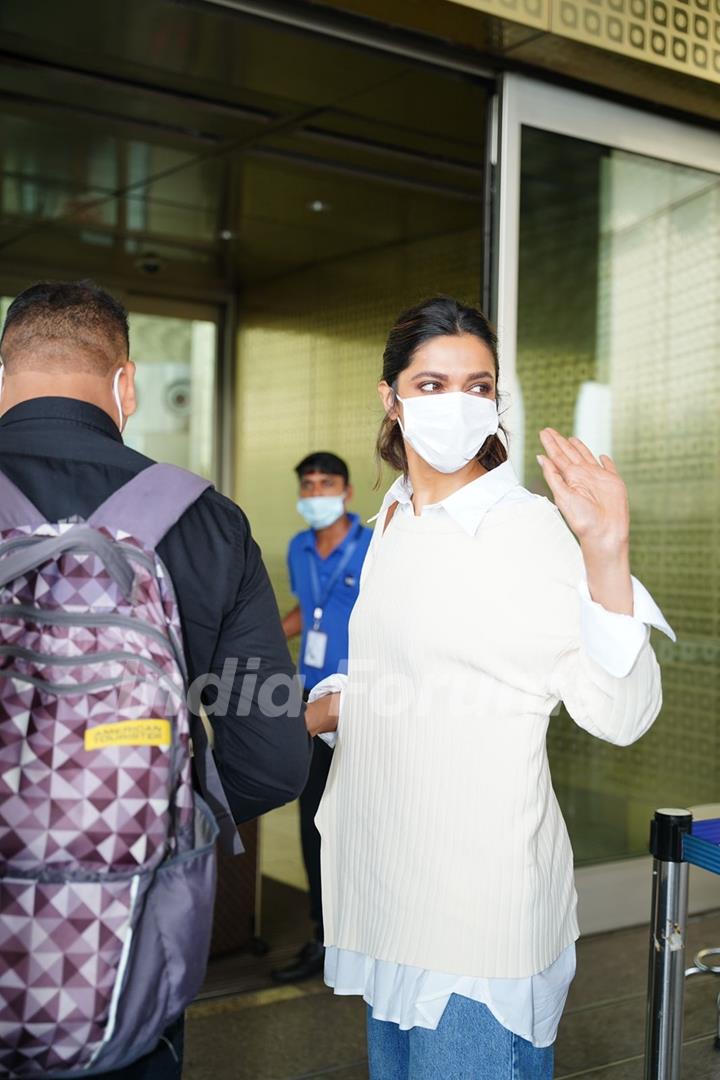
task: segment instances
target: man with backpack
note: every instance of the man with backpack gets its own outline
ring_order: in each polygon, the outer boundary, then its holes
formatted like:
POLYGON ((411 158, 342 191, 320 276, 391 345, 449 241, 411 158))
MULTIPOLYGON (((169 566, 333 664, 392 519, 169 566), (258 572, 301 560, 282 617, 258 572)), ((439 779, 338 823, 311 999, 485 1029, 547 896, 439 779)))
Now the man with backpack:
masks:
POLYGON ((91 282, 36 284, 17 297, 8 311, 0 342, 0 751, 0 1071, 17 1077, 101 1075, 108 1080, 174 1080, 181 1075, 183 1010, 202 982, 209 938, 214 878, 213 849, 219 826, 231 843, 238 838, 233 826, 296 798, 305 784, 312 747, 272 589, 244 512, 199 477, 152 461, 124 446, 121 433, 135 408, 135 370, 128 354, 128 317, 122 305, 91 282), (214 753, 191 706, 200 686, 214 735, 214 753))

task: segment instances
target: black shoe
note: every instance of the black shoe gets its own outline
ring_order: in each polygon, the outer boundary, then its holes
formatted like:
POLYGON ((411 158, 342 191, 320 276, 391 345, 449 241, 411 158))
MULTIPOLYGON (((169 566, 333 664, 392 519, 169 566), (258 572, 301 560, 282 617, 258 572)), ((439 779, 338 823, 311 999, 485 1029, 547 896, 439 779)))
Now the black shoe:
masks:
POLYGON ((324 947, 320 941, 311 941, 306 944, 292 963, 285 968, 273 971, 270 975, 274 981, 280 983, 291 983, 301 981, 315 976, 323 972, 325 951, 324 947))

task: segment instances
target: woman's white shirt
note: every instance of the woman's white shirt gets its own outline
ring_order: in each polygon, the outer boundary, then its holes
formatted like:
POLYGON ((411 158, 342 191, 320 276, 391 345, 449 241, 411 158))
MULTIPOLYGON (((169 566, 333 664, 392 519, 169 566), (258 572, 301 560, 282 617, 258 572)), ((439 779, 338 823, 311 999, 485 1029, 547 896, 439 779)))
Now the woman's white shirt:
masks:
MULTIPOLYGON (((573 943, 543 972, 523 978, 483 978, 432 971, 367 956, 351 950, 329 946, 326 953, 325 980, 340 995, 362 995, 377 1019, 395 1022, 404 1030, 416 1026, 435 1029, 453 992, 485 1004, 503 1026, 539 1047, 553 1044, 575 968, 575 947, 573 943)), ((634 616, 609 612, 591 599, 586 581, 577 581, 581 600, 580 634, 582 646, 587 655, 610 674, 620 679, 630 672, 649 634, 649 626, 655 626, 674 640, 674 634, 656 603, 640 582, 633 578, 634 616)), ((511 502, 525 502, 539 498, 521 487, 509 461, 468 484, 440 502, 423 508, 423 515, 447 515, 466 532, 474 536, 488 513, 511 502)), ((382 521, 388 508, 397 501, 397 513, 413 516, 412 488, 401 476, 387 492, 378 516, 382 521)), ((348 676, 334 674, 311 690, 310 701, 333 692, 343 692, 348 676)), ((382 540, 382 529, 376 529, 362 574, 364 578, 382 540)), ((329 745, 335 745, 335 733, 320 736, 329 745)))

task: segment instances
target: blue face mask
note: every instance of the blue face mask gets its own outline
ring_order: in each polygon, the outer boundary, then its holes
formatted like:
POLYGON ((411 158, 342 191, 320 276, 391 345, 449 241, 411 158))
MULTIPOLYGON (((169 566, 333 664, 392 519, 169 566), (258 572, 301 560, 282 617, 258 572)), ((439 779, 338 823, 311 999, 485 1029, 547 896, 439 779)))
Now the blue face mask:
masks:
POLYGON ((335 523, 345 512, 345 505, 343 496, 322 496, 302 498, 297 502, 297 511, 303 517, 310 528, 315 529, 326 528, 335 523))

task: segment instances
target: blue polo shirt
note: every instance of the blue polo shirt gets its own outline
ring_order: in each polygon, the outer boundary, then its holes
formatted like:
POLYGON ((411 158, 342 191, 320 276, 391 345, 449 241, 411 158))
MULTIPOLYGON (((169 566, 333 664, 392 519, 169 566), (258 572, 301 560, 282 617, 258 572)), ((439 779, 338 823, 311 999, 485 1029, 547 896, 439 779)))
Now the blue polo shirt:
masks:
POLYGON ((314 530, 310 529, 297 534, 290 542, 287 559, 291 590, 298 599, 301 611, 303 631, 299 659, 299 670, 305 679, 305 688, 309 690, 328 675, 347 670, 348 646, 348 621, 358 593, 361 569, 373 532, 362 525, 358 515, 349 513, 351 525, 345 539, 324 559, 317 552, 314 530), (352 555, 335 583, 324 607, 320 630, 328 635, 325 663, 322 668, 311 667, 304 664, 306 632, 312 627, 315 602, 310 561, 314 561, 321 596, 352 543, 355 545, 352 555))

